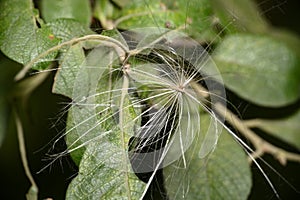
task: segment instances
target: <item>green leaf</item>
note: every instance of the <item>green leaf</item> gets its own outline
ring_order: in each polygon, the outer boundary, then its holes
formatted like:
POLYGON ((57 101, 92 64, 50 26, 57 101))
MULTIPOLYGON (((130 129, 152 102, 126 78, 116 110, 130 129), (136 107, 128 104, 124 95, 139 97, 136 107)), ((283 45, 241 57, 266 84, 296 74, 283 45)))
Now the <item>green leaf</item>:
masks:
POLYGON ((83 49, 80 43, 69 48, 67 52, 65 52, 61 60, 60 61, 60 65, 59 67, 60 69, 56 75, 54 84, 53 85, 53 90, 51 90, 55 93, 64 95, 70 98, 72 98, 74 85, 76 80, 76 77, 80 69, 81 64, 84 62, 85 58, 83 49))
POLYGON ((228 37, 218 46, 213 54, 213 59, 217 65, 224 80, 225 86, 244 98, 259 105, 266 106, 275 107, 287 105, 296 101, 300 95, 300 60, 296 53, 293 51, 284 43, 270 37, 259 35, 237 34, 228 37))
MULTIPOLYGON (((114 88, 109 88, 115 80, 117 78, 112 77, 108 70, 115 60, 118 64, 118 56, 112 47, 106 44, 102 45, 98 43, 95 43, 94 49, 89 52, 86 57, 82 48, 83 43, 79 43, 71 47, 67 52, 63 54, 61 61, 60 69, 56 75, 53 90, 56 93, 62 94, 71 98, 72 102, 71 106, 69 110, 66 133, 67 143, 74 161, 78 164, 80 161, 86 145, 99 136, 99 133, 105 132, 111 124, 115 124, 113 119, 114 115, 110 111, 107 113, 107 107, 111 104, 110 99, 113 92, 109 92, 114 88)), ((116 92, 120 92, 120 88, 116 88, 116 92)))
MULTIPOLYGON (((96 56, 100 56, 104 51, 98 50, 100 51, 95 50, 88 58, 85 57, 81 42, 73 46, 64 54, 60 65, 60 69, 56 75, 53 87, 53 92, 67 96, 73 100, 74 104, 68 111, 68 116, 66 133, 67 137, 67 145, 71 148, 75 148, 95 137, 101 130, 99 126, 90 131, 88 130, 97 123, 97 116, 93 117, 96 111, 92 107, 84 106, 85 103, 94 103, 94 99, 85 100, 85 98, 96 93, 97 85, 99 80, 102 75, 102 71, 101 64, 108 64, 104 61, 98 65, 94 60, 97 53, 100 53, 96 56), (76 103, 80 104, 76 107, 76 103), (83 104, 83 106, 79 105, 83 104)), ((84 151, 84 146, 71 154, 75 163, 79 164, 81 158, 84 151)))
MULTIPOLYGON (((187 162, 186 168, 184 167, 182 158, 164 169, 165 182, 168 195, 170 199, 227 199, 231 200, 235 199, 239 200, 243 199, 247 199, 251 189, 251 173, 247 157, 242 148, 224 128, 221 135, 220 135, 218 143, 215 149, 209 156, 204 159, 199 159, 199 151, 202 145, 203 139, 195 139, 192 145, 185 154, 185 158, 187 162)), ((201 116, 201 131, 202 135, 207 131, 211 119, 206 113, 201 116)))
POLYGON ((43 0, 41 4, 41 9, 42 15, 46 22, 48 22, 52 21, 56 19, 64 18, 73 19, 81 23, 87 27, 89 26, 92 17, 91 14, 90 2, 87 0, 50 0, 52 1, 47 0, 43 0))
POLYGON ((46 24, 48 25, 46 26, 50 27, 51 31, 53 32, 54 36, 61 39, 63 41, 62 42, 70 40, 76 37, 78 37, 89 34, 93 34, 93 32, 87 27, 81 23, 76 21, 72 19, 57 19, 46 24))
POLYGON ((278 40, 283 42, 300 57, 300 40, 298 35, 294 33, 287 30, 282 29, 278 29, 275 27, 271 28, 273 29, 269 29, 270 35, 270 36, 274 37, 274 39, 278 40))
POLYGON ((136 177, 134 173, 125 171, 125 168, 121 169, 120 168, 123 162, 124 156, 119 148, 113 148, 112 144, 106 140, 102 140, 88 145, 79 167, 79 175, 72 181, 67 190, 66 199, 76 200, 77 199, 101 199, 105 200, 118 199, 139 199, 146 185, 136 177))
POLYGON ((238 0, 240 1, 233 0, 229 0, 225 1, 221 0, 212 0, 213 9, 220 20, 222 25, 227 28, 224 30, 231 32, 244 32, 246 31, 254 33, 266 33, 268 29, 268 25, 267 23, 261 14, 261 12, 256 5, 254 1, 248 0, 238 0))
MULTIPOLYGON (((68 189, 66 199, 82 199, 80 198, 89 199, 137 199, 141 196, 145 186, 143 182, 139 180, 131 170, 131 165, 127 153, 127 146, 129 139, 133 134, 133 125, 130 130, 129 128, 124 129, 125 133, 118 129, 118 124, 113 123, 113 119, 109 119, 104 122, 97 125, 103 127, 102 131, 99 131, 89 144, 85 145, 86 150, 80 163, 79 168, 79 174, 71 183, 68 189), (104 127, 107 126, 107 130, 112 130, 107 133, 103 132, 104 127), (123 133, 125 137, 122 136, 123 133)), ((130 102, 125 103, 123 111, 124 119, 130 119, 129 122, 124 121, 124 125, 130 123, 135 115, 131 116, 128 116, 133 114, 127 109, 130 102)), ((105 98, 111 96, 109 94, 96 101, 100 104, 100 100, 106 102, 105 98)), ((103 118, 108 118, 105 114, 105 110, 102 110, 101 114, 105 116, 98 121, 103 121, 103 118)), ((117 95, 116 98, 121 100, 120 95, 117 95)), ((102 83, 108 79, 104 78, 101 81, 102 83)), ((111 111, 107 113, 112 116, 111 111)), ((119 101, 115 101, 117 105, 119 101)))
POLYGON ((94 16, 100 21, 103 28, 109 30, 113 28, 113 24, 112 24, 111 20, 109 20, 113 15, 114 10, 114 6, 112 2, 111 1, 103 0, 97 0, 96 2, 95 0, 94 16))
POLYGON ((129 84, 125 77, 121 78, 118 70, 114 70, 117 64, 112 61, 118 61, 118 57, 111 47, 103 45, 93 49, 88 55, 77 74, 73 89, 72 98, 74 103, 70 110, 68 121, 73 126, 67 128, 68 147, 70 152, 74 151, 72 157, 74 158, 77 149, 85 149, 82 155, 76 154, 77 163, 80 161, 78 176, 73 180, 68 189, 66 199, 137 199, 142 195, 145 185, 143 182, 138 179, 132 171, 130 162, 128 158, 128 146, 129 138, 134 135, 134 131, 136 114, 129 96, 127 93, 129 84), (69 132, 72 128, 76 133, 69 132), (102 59, 99 63, 99 57, 102 59))
POLYGON ((284 141, 296 146, 298 148, 300 148, 300 131, 299 133, 300 127, 300 110, 297 111, 297 112, 290 116, 286 118, 282 119, 271 120, 263 119, 257 119, 249 121, 254 123, 250 125, 252 125, 265 131, 283 140, 284 141))
MULTIPOLYGON (((12 59, 18 62, 23 64, 27 63, 41 53, 58 43, 58 39, 51 37, 54 35, 48 27, 44 26, 38 17, 31 1, 29 0, 3 0, 0 4, 0 20, 0 47, 3 53, 12 59)), ((52 53, 45 57, 44 61, 52 60, 56 55, 56 53, 52 53)), ((40 64, 34 68, 45 68, 45 63, 44 65, 40 64)))
POLYGON ((166 0, 162 1, 158 0, 150 1, 143 1, 136 0, 132 1, 122 8, 121 13, 114 18, 117 19, 115 23, 118 28, 127 30, 136 28, 155 27, 160 27, 173 29, 178 28, 185 31, 189 35, 202 42, 208 40, 212 40, 216 37, 216 33, 213 28, 213 14, 211 6, 210 1, 206 0, 194 0, 186 1, 182 0, 178 1, 174 1, 166 0))

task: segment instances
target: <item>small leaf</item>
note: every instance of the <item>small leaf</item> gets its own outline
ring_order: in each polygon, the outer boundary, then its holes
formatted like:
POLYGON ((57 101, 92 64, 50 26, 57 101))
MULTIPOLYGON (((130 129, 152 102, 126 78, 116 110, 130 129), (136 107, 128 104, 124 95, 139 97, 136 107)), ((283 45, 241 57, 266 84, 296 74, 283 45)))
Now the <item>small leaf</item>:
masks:
POLYGON ((300 127, 300 110, 297 111, 297 112, 290 116, 286 118, 282 119, 271 120, 263 119, 259 119, 253 120, 254 124, 253 123, 254 126, 263 130, 291 144, 297 146, 295 147, 300 148, 300 131, 299 133, 300 127))
MULTIPOLYGON (((52 38, 53 34, 49 28, 43 25, 38 17, 30 0, 14 0, 10 1, 6 0, 2 0, 0 4, 1 11, 0 12, 0 47, 3 53, 12 59, 20 63, 25 64, 30 61, 38 55, 51 47, 56 45, 60 41, 55 38, 52 38)), ((52 60, 56 55, 56 53, 52 53, 44 58, 45 61, 52 60)), ((45 63, 44 65, 40 64, 40 65, 34 67, 38 69, 45 68, 45 63)))
POLYGON ((46 22, 48 22, 52 21, 56 19, 66 18, 69 19, 73 19, 79 22, 88 27, 90 23, 92 17, 91 14, 90 2, 87 0, 50 0, 52 1, 47 0, 43 0, 41 4, 41 9, 42 15, 46 22))
POLYGON ((213 54, 213 58, 219 69, 224 80, 225 86, 244 98, 259 105, 275 107, 287 105, 296 101, 300 95, 300 60, 296 53, 287 47, 284 43, 269 37, 265 36, 242 34, 238 34, 227 37, 217 48, 213 54))
MULTIPOLYGON (((223 131, 219 138, 219 140, 216 148, 206 159, 200 159, 198 155, 203 139, 195 139, 192 145, 185 154, 185 158, 188 162, 186 169, 183 165, 183 160, 181 159, 164 169, 165 182, 167 190, 167 193, 170 199, 226 199, 230 200, 235 199, 241 200, 242 199, 247 199, 251 188, 251 173, 247 158, 243 150, 232 137, 228 132, 223 129, 223 131)), ((210 117, 206 114, 201 115, 201 133, 203 133, 207 130, 210 123, 210 117)))

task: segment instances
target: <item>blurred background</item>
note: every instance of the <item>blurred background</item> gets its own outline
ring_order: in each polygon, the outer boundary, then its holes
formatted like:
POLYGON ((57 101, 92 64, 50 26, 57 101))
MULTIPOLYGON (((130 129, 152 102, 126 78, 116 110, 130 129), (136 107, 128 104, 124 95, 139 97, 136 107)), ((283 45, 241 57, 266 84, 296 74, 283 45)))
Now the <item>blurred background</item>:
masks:
MULTIPOLYGON (((24 127, 28 161, 32 172, 39 189, 39 199, 52 198, 56 200, 64 199, 65 191, 69 183, 76 174, 77 169, 70 158, 66 157, 56 162, 42 172, 37 174, 49 161, 46 156, 50 147, 48 144, 52 138, 64 129, 66 115, 62 115, 65 106, 69 99, 51 93, 51 88, 54 74, 51 74, 42 85, 35 90, 28 101, 28 105, 22 109, 22 120, 24 127)), ((30 183, 26 177, 21 162, 15 125, 12 115, 10 115, 6 129, 5 139, 0 149, 0 158, 1 162, 0 169, 0 175, 2 184, 0 188, 0 200, 21 199, 25 199, 25 195, 30 187, 30 183)), ((300 16, 300 0, 257 0, 265 16, 274 26, 287 29, 300 35, 300 26, 299 22, 300 16)), ((0 52, 0 90, 4 93, 9 91, 14 86, 13 77, 20 70, 22 66, 8 59, 0 52)), ((263 157, 271 165, 296 188, 300 189, 299 164, 293 163, 288 163, 286 167, 282 166, 269 155, 263 157)), ((253 167, 253 176, 255 180, 251 195, 248 199, 276 199, 274 194, 257 168, 253 167)), ((272 179, 283 199, 296 199, 296 192, 291 189, 288 185, 282 182, 274 172, 264 167, 267 173, 272 179)), ((65 147, 63 143, 55 151, 62 151, 65 147)), ((288 149, 296 150, 291 147, 284 146, 288 149)), ((246 105, 247 101, 242 103, 246 105)))

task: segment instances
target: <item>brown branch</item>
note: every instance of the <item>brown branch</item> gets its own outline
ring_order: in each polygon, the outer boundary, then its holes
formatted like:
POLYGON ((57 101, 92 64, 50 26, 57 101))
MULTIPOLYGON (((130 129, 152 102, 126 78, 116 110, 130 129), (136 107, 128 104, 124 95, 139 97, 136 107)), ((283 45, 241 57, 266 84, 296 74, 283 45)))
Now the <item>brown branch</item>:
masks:
POLYGON ((24 170, 25 170, 25 173, 31 184, 31 186, 27 194, 26 195, 26 199, 31 200, 37 200, 38 192, 38 188, 30 171, 30 170, 27 159, 26 153, 26 149, 24 137, 23 129, 21 121, 18 114, 16 110, 14 110, 15 120, 17 131, 19 146, 20 154, 24 170))
MULTIPOLYGON (((252 153, 252 157, 255 158, 259 157, 266 153, 268 153, 272 155, 283 165, 285 165, 288 160, 291 161, 300 162, 300 155, 295 153, 290 152, 276 146, 268 142, 262 138, 258 136, 255 132, 250 129, 252 124, 248 124, 244 122, 244 121, 240 119, 223 105, 221 103, 217 103, 213 106, 219 114, 224 117, 226 121, 232 125, 235 128, 253 144, 256 150, 252 153)), ((204 88, 195 82, 191 82, 191 84, 194 89, 198 95, 207 98, 207 94, 209 94, 209 92, 204 88)))
POLYGON ((257 157, 263 155, 264 153, 268 153, 272 155, 279 160, 279 161, 282 165, 286 165, 287 160, 293 161, 300 162, 300 155, 295 153, 289 152, 270 143, 266 141, 253 132, 249 127, 244 124, 244 122, 237 117, 229 110, 226 107, 219 103, 218 102, 215 106, 217 112, 223 116, 224 116, 226 120, 248 139, 249 139, 254 146, 255 147, 255 151, 253 155, 255 157, 257 157))

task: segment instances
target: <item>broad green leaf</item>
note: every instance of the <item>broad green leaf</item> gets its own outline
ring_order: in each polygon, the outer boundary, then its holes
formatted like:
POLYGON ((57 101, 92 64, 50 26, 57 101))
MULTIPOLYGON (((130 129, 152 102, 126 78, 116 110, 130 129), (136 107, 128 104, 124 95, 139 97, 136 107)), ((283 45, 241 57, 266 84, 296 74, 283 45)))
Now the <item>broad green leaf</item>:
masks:
POLYGON ((250 0, 238 0, 240 1, 233 0, 229 0, 225 1, 221 0, 212 0, 212 5, 215 12, 221 23, 225 28, 226 31, 235 32, 243 32, 248 31, 254 33, 265 33, 268 29, 268 25, 257 6, 256 6, 254 1, 250 0))
POLYGON ((160 1, 161 0, 148 1, 134 0, 129 3, 122 8, 120 15, 115 17, 116 20, 115 23, 118 29, 119 28, 127 30, 135 28, 156 27, 160 27, 173 29, 177 28, 183 30, 196 39, 201 42, 209 40, 216 38, 216 33, 213 29, 213 14, 211 6, 209 0, 194 0, 186 1, 182 0, 178 1, 172 1, 168 0, 160 1))
MULTIPOLYGON (((72 102, 69 109, 66 133, 67 143, 70 152, 75 162, 78 164, 81 158, 86 145, 97 137, 102 137, 100 133, 106 132, 109 130, 108 126, 116 125, 114 119, 115 114, 111 113, 116 111, 111 110, 109 105, 114 104, 111 99, 113 92, 111 92, 113 84, 117 84, 118 71, 114 70, 111 67, 118 65, 119 59, 118 55, 114 48, 107 43, 103 44, 97 43, 95 45, 85 57, 81 42, 73 46, 66 52, 62 56, 60 62, 60 68, 56 75, 53 90, 56 93, 62 94, 71 98, 72 102), (114 71, 114 75, 109 72, 114 71)), ((119 96, 120 88, 115 89, 119 96)))
MULTIPOLYGON (((82 144, 94 138, 102 131, 99 125, 97 127, 97 116, 96 111, 93 105, 95 105, 95 98, 88 97, 96 94, 98 83, 102 75, 104 68, 108 66, 109 58, 103 59, 99 63, 99 58, 104 57, 108 50, 101 48, 93 50, 86 58, 80 42, 71 47, 63 56, 65 56, 61 60, 60 69, 56 75, 53 88, 53 92, 61 94, 71 98, 73 102, 71 108, 69 109, 66 133, 67 137, 67 143, 70 149, 76 148, 82 144)), ((75 151, 72 155, 75 162, 79 164, 83 151, 84 147, 79 151, 75 151)))
MULTIPOLYGON (((67 52, 64 53, 60 61, 60 68, 56 74, 55 79, 52 90, 55 93, 64 95, 70 98, 74 97, 73 96, 73 92, 76 82, 76 78, 80 72, 82 64, 84 63, 85 58, 83 49, 80 43, 69 48, 67 52)), ((67 144, 71 144, 79 137, 77 131, 76 124, 74 121, 73 112, 76 116, 76 107, 71 107, 68 111, 68 118, 66 128, 66 136, 67 144)), ((78 166, 82 155, 84 151, 84 147, 71 154, 71 155, 75 163, 76 163, 78 166)), ((87 118, 88 116, 82 112, 82 113, 77 114, 78 117, 87 118)), ((80 126, 78 129, 80 132, 80 126)))
MULTIPOLYGON (((238 200, 247 199, 251 188, 251 173, 247 157, 242 148, 232 137, 227 131, 223 130, 215 150, 207 157, 203 159, 199 159, 199 151, 204 138, 199 138, 194 140, 192 145, 185 154, 185 158, 187 162, 186 169, 183 164, 183 160, 181 159, 164 169, 165 185, 170 199, 201 199, 205 200, 212 199, 219 199, 238 200)), ((210 119, 207 114, 201 115, 201 134, 208 130, 210 119)))
MULTIPOLYGON (((4 0, 0 2, 0 47, 3 53, 12 59, 20 63, 25 64, 27 63, 41 53, 53 46, 57 44, 59 40, 54 37, 53 38, 53 34, 49 28, 43 25, 42 21, 39 18, 37 12, 34 8, 31 0, 4 0)), ((51 60, 55 57, 56 53, 52 53, 47 56, 40 62, 44 61, 51 60)), ((39 65, 34 68, 44 68, 46 65, 39 65)))
POLYGON ((139 180, 134 173, 126 171, 126 167, 130 167, 130 163, 129 160, 125 160, 129 165, 121 169, 124 158, 122 150, 113 146, 108 140, 100 140, 96 142, 88 145, 79 167, 79 171, 78 176, 73 179, 67 190, 66 199, 76 200, 77 199, 98 199, 109 200, 116 199, 114 200, 123 199, 139 199, 144 191, 145 184, 139 180))
MULTIPOLYGON (((104 122, 97 125, 102 127, 102 131, 107 125, 107 129, 112 131, 107 134, 103 131, 98 132, 98 136, 96 136, 91 143, 85 145, 86 149, 79 166, 79 174, 71 183, 67 191, 66 199, 135 199, 139 199, 144 191, 145 185, 142 181, 140 181, 132 171, 130 162, 127 153, 127 146, 129 138, 133 136, 133 126, 128 126, 134 117, 133 113, 128 108, 129 102, 124 102, 123 115, 124 113, 124 119, 128 119, 131 121, 123 121, 124 127, 124 133, 123 134, 117 123, 113 123, 113 119, 108 119, 104 122)), ((104 104, 106 98, 110 96, 108 92, 104 97, 98 98, 98 103, 102 100, 104 104)), ((118 100, 114 101, 117 105, 122 100, 121 96, 116 94, 118 100)), ((108 118, 108 117, 103 109, 101 113, 104 117, 99 119, 100 122, 104 118, 108 118)), ((107 112, 109 115, 113 114, 114 110, 107 112)), ((118 120, 122 120, 120 116, 118 120)))
POLYGON ((263 119, 256 119, 252 121, 253 123, 252 125, 265 131, 291 144, 297 146, 295 147, 300 148, 300 110, 297 111, 297 112, 290 116, 286 118, 273 120, 263 119))
POLYGON ((64 18, 73 19, 81 23, 87 27, 89 26, 92 17, 91 14, 90 2, 87 0, 50 0, 52 1, 47 0, 43 0, 41 3, 41 9, 42 15, 46 22, 48 22, 52 21, 56 19, 64 18))
POLYGON ((287 105, 299 99, 300 93, 299 91, 300 87, 300 60, 296 53, 290 49, 282 42, 267 36, 260 35, 238 34, 227 37, 219 46, 218 46, 213 54, 213 59, 220 71, 226 87, 227 87, 242 97, 250 101, 259 105, 266 106, 275 107, 287 105))
POLYGON ((77 74, 73 90, 72 98, 74 102, 70 110, 72 115, 68 122, 72 119, 70 130, 75 128, 76 134, 68 135, 68 147, 70 151, 80 147, 86 148, 83 155, 76 154, 77 158, 81 158, 79 168, 79 173, 69 186, 67 193, 66 199, 139 199, 144 191, 145 184, 137 178, 131 169, 131 165, 128 156, 128 146, 129 138, 134 135, 135 121, 136 115, 129 97, 127 93, 129 85, 126 79, 119 76, 119 71, 115 69, 117 63, 113 62, 118 58, 112 48, 102 45, 92 50, 88 55, 77 74))
POLYGON ((62 42, 73 39, 73 38, 78 37, 89 34, 93 34, 93 32, 87 27, 83 25, 83 24, 72 19, 57 19, 46 24, 49 26, 55 37, 59 38, 63 41, 62 42))

